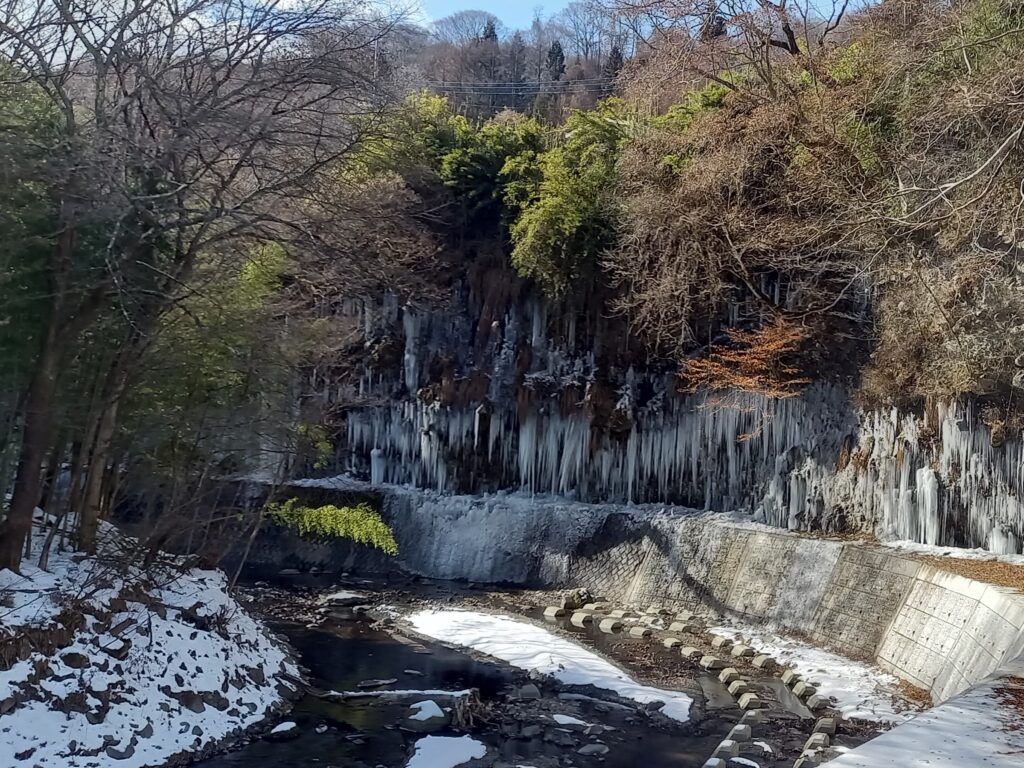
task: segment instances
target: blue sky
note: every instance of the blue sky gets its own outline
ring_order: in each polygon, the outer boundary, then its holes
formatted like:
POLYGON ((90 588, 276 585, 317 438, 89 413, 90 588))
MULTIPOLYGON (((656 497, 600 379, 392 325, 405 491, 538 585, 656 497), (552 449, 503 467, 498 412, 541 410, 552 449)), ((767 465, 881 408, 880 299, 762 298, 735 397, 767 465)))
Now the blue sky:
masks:
POLYGON ((501 2, 494 0, 420 0, 425 16, 431 19, 438 19, 461 10, 483 10, 492 13, 498 17, 511 29, 528 27, 533 17, 535 8, 541 7, 543 16, 548 16, 560 10, 568 4, 569 0, 548 0, 534 3, 530 0, 505 0, 501 2))

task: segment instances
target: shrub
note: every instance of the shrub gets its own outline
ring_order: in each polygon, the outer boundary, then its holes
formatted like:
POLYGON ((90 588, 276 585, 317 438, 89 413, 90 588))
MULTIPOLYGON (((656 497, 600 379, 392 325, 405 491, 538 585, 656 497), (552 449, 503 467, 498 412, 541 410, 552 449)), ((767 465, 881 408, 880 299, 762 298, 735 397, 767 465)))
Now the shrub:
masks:
POLYGON ((280 524, 296 529, 301 535, 325 539, 342 538, 373 547, 391 555, 398 555, 398 546, 391 529, 378 513, 365 503, 352 507, 340 507, 329 505, 314 508, 302 506, 293 498, 281 504, 271 505, 270 516, 280 524))

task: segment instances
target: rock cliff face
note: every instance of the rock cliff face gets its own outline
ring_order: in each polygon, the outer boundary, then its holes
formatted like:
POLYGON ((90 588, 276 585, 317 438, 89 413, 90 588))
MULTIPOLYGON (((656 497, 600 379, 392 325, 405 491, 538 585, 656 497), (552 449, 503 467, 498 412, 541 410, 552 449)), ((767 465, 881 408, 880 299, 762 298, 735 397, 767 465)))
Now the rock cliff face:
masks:
POLYGON ((856 530, 931 544, 983 547, 999 552, 1019 552, 1024 534, 1024 442, 1011 438, 997 445, 969 402, 943 403, 923 413, 858 410, 841 387, 816 383, 798 398, 774 402, 748 395, 713 397, 679 394, 674 368, 645 358, 615 319, 562 312, 498 274, 465 289, 455 309, 430 311, 400 305, 394 299, 345 301, 338 310, 361 343, 355 374, 343 380, 327 371, 311 379, 314 397, 344 412, 344 434, 333 470, 349 472, 377 483, 406 484, 447 493, 473 493, 514 490, 594 502, 671 503, 716 510, 748 509, 758 521, 792 529, 856 530))

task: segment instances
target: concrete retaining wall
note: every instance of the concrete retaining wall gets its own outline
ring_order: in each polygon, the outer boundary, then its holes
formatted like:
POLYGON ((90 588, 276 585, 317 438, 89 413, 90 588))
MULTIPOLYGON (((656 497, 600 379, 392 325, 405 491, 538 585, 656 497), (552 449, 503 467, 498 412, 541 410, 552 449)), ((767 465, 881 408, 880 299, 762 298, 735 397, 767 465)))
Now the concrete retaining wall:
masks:
MULTIPOLYGON (((953 575, 886 547, 812 538, 763 526, 736 523, 724 516, 666 507, 594 505, 514 495, 450 496, 397 488, 385 494, 384 513, 396 532, 402 568, 428 577, 551 587, 585 586, 612 599, 641 606, 656 604, 679 608, 699 608, 804 638, 847 656, 873 662, 930 693, 938 703, 984 679, 1024 651, 1024 595, 953 575)), ((341 550, 326 548, 324 566, 336 565, 342 552, 347 567, 386 565, 378 559, 354 558, 351 548, 341 544, 341 550)), ((273 553, 257 546, 257 560, 272 563, 273 553)))
POLYGON ((942 701, 983 679, 1024 651, 1024 595, 954 575, 883 547, 806 538, 783 532, 767 532, 731 524, 713 516, 665 516, 635 526, 642 534, 594 554, 574 558, 569 568, 569 581, 596 589, 616 599, 640 604, 659 603, 689 608, 707 606, 717 613, 800 636, 850 657, 869 661, 932 693, 934 701, 942 701))

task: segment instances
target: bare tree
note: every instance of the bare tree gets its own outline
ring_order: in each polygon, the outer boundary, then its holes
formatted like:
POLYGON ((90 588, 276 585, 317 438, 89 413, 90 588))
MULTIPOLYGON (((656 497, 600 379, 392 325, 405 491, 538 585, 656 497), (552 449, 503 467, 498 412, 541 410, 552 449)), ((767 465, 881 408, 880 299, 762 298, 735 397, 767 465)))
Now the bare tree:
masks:
MULTIPOLYGON (((32 83, 45 94, 60 123, 59 139, 46 160, 18 170, 48 190, 57 224, 47 268, 50 290, 47 324, 24 405, 21 447, 10 507, 0 535, 0 567, 18 568, 39 494, 42 465, 51 437, 56 384, 78 339, 105 312, 117 310, 128 329, 127 345, 145 345, 161 315, 181 297, 200 258, 239 252, 231 243, 303 236, 311 230, 302 202, 322 173, 345 157, 375 125, 387 99, 373 80, 375 46, 394 21, 361 11, 361 4, 323 0, 307 4, 237 0, 4 0, 0 4, 0 53, 14 65, 12 77, 32 83), (84 243, 84 233, 99 228, 105 233, 97 264, 84 243)), ((123 372, 114 368, 92 451, 103 450, 103 436, 116 428, 116 408, 123 372)), ((81 545, 88 549, 94 544, 95 511, 82 508, 81 545)), ((131 353, 119 368, 131 368, 131 353)), ((93 462, 107 466, 105 455, 93 462)))
POLYGON ((463 10, 439 19, 430 26, 434 35, 439 41, 461 46, 469 44, 481 38, 488 23, 492 24, 499 33, 503 30, 503 26, 497 16, 486 11, 478 10, 463 10))

